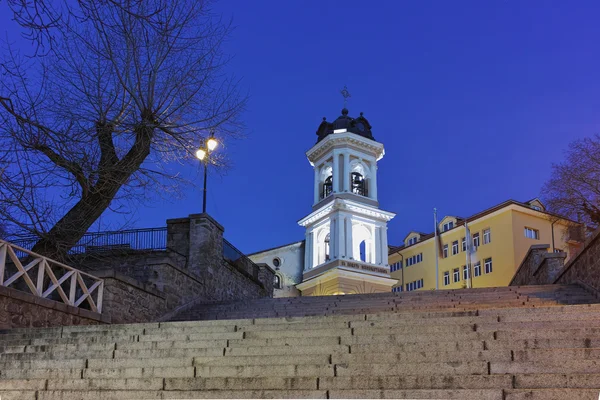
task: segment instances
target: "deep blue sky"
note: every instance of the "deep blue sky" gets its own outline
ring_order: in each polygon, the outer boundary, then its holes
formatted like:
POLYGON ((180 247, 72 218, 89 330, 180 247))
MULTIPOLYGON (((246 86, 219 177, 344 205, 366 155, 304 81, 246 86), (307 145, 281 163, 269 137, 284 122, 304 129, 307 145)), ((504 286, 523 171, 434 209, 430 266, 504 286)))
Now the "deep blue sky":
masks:
MULTIPOLYGON (((228 0, 217 5, 214 10, 233 20, 237 27, 225 49, 235 56, 228 68, 243 79, 243 86, 251 96, 244 118, 249 134, 245 140, 226 144, 218 150, 227 152, 235 166, 225 177, 213 176, 209 180, 208 212, 226 227, 225 236, 245 253, 303 239, 305 233, 295 222, 311 211, 313 173, 304 153, 316 142, 316 130, 323 116, 335 120, 344 104, 338 91, 346 84, 352 95, 348 107, 353 117, 363 110, 372 125, 375 138, 386 146, 386 157, 379 163, 379 199, 382 208, 398 214, 389 226, 390 244, 398 244, 410 229, 432 231, 432 207, 438 207, 440 218, 447 214, 466 216, 510 198, 523 201, 538 196, 540 188, 549 175, 551 162, 559 161, 569 141, 600 132, 600 6, 599 2, 519 1, 304 1, 228 0)), ((201 190, 195 189, 184 199, 156 203, 154 207, 140 209, 132 220, 135 227, 163 226, 166 219, 201 211, 201 190)), ((124 219, 123 215, 106 215, 105 220, 124 219)))

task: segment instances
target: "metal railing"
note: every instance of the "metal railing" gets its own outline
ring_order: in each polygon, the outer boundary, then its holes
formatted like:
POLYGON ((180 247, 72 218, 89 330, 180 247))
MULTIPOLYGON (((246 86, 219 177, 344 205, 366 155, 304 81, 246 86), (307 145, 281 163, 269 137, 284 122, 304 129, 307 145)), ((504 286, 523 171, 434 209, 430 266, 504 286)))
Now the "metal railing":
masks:
POLYGON ((102 307, 104 284, 104 280, 91 275, 8 242, 0 240, 0 286, 11 287, 18 290, 27 291, 36 296, 62 302, 71 306, 80 307, 85 300, 91 311, 101 313, 102 307), (17 253, 25 254, 26 264, 23 265, 22 258, 18 257, 17 253))
MULTIPOLYGON (((116 231, 95 232, 87 233, 68 251, 68 255, 87 254, 102 254, 121 251, 132 250, 166 250, 167 246, 167 227, 151 228, 116 231)), ((14 244, 25 249, 31 250, 39 238, 32 236, 27 237, 20 237, 10 241, 14 244)), ((19 258, 24 255, 19 253, 19 258)))
POLYGON ((251 260, 244 254, 236 248, 229 242, 225 239, 223 239, 223 258, 229 262, 243 269, 256 279, 258 279, 259 267, 251 260))

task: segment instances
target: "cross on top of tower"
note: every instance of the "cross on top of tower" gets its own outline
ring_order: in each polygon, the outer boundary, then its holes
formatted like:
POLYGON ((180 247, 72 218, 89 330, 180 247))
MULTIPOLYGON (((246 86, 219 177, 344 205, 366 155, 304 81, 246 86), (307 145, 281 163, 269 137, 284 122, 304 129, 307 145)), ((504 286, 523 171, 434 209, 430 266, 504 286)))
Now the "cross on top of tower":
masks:
POLYGON ((347 106, 347 99, 352 96, 351 95, 348 90, 346 85, 345 84, 343 88, 340 92, 344 98, 344 108, 348 107, 347 106))

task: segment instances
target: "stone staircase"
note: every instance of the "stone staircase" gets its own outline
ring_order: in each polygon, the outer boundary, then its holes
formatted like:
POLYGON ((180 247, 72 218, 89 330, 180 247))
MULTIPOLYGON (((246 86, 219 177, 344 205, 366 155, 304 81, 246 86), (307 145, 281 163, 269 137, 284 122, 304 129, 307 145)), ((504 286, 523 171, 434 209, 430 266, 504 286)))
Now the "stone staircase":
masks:
POLYGON ((197 307, 177 316, 213 320, 120 325, 76 326, 40 329, 17 329, 0 332, 0 395, 2 400, 157 399, 252 398, 392 398, 415 399, 534 400, 598 399, 600 392, 600 306, 594 297, 579 286, 541 286, 264 300, 197 307))
POLYGON ((533 307, 561 304, 582 304, 599 302, 589 292, 578 286, 545 285, 540 286, 481 288, 458 290, 418 291, 402 293, 383 293, 375 294, 285 298, 273 299, 265 298, 253 300, 226 302, 198 305, 186 310, 171 318, 172 321, 261 318, 300 316, 313 316, 389 312, 397 312, 431 310, 475 310, 484 308, 533 307))

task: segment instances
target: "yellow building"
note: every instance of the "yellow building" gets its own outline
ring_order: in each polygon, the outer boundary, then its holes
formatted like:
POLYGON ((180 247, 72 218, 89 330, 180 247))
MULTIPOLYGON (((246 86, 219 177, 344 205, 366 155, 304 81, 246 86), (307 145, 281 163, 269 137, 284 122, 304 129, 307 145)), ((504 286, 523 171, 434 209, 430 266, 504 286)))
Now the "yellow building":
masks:
MULTIPOLYGON (((454 216, 446 216, 438 223, 438 281, 440 289, 447 289, 507 286, 531 245, 538 244, 548 244, 553 252, 565 251, 569 259, 581 245, 583 240, 581 225, 565 218, 546 212, 544 205, 536 198, 525 203, 509 200, 465 219, 454 216), (473 245, 469 247, 466 234, 465 222, 471 234, 473 245), (468 262, 467 254, 471 254, 468 262)), ((434 233, 425 234, 413 231, 404 238, 404 244, 389 251, 389 259, 393 278, 398 280, 398 284, 394 286, 393 291, 431 290, 436 288, 436 239, 434 233)))

